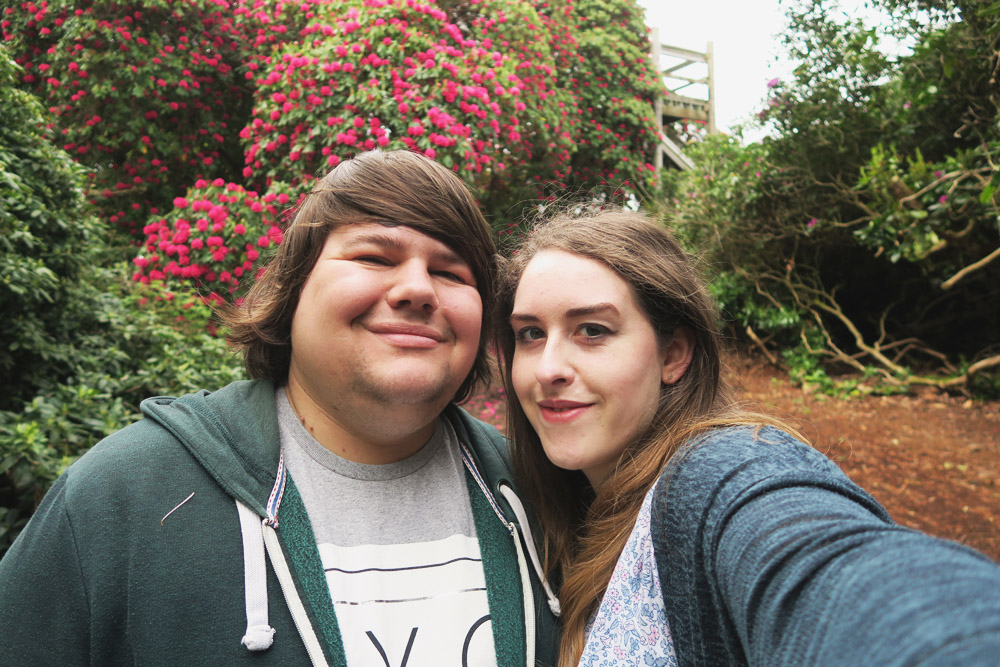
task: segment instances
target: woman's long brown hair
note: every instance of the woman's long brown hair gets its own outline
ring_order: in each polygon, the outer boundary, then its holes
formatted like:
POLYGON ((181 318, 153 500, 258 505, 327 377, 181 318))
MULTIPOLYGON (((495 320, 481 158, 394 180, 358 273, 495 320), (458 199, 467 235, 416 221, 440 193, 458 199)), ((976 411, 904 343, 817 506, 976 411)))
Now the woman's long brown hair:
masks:
POLYGON ((581 216, 561 214, 535 227, 504 264, 499 281, 494 331, 508 398, 507 433, 512 440, 512 458, 520 489, 543 525, 546 576, 560 584, 562 639, 559 662, 560 667, 576 665, 583 650, 585 625, 604 594, 614 568, 628 538, 644 498, 670 460, 694 435, 717 426, 741 423, 769 423, 788 428, 769 417, 742 412, 736 404, 734 392, 723 379, 717 308, 693 261, 666 229, 648 219, 644 214, 624 211, 602 211, 581 216), (687 328, 694 342, 693 358, 685 374, 677 383, 661 386, 658 410, 650 426, 627 447, 612 474, 595 491, 581 472, 560 469, 547 460, 538 437, 516 399, 511 380, 515 339, 509 320, 519 280, 529 262, 538 252, 557 249, 600 261, 627 282, 662 343, 669 343, 678 327, 687 328))

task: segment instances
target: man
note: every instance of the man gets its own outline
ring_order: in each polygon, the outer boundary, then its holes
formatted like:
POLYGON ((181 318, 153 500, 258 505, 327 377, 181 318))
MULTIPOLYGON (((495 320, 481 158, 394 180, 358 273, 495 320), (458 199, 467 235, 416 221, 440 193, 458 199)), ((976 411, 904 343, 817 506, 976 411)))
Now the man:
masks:
POLYGON ((408 152, 369 152, 343 163, 321 180, 301 206, 275 258, 240 307, 227 312, 232 341, 242 351, 251 381, 175 399, 158 397, 142 403, 145 419, 100 442, 59 480, 0 565, 0 664, 221 664, 506 665, 554 662, 554 623, 538 578, 525 561, 524 548, 534 550, 520 507, 510 489, 505 446, 499 434, 453 405, 489 374, 484 331, 492 302, 494 247, 489 229, 467 189, 454 174, 424 157, 408 152))

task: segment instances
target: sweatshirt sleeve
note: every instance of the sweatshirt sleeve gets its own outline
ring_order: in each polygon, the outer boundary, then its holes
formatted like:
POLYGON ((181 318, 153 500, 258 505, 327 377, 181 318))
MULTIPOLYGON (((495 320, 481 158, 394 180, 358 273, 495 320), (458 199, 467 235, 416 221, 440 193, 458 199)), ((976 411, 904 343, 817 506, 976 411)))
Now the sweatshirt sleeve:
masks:
POLYGON ((52 487, 22 533, 0 562, 0 665, 81 665, 89 663, 89 615, 86 589, 81 573, 75 536, 65 508, 66 478, 65 474, 52 487))
POLYGON ((1000 652, 1000 566, 976 551, 896 525, 872 497, 849 480, 832 461, 787 434, 773 429, 734 428, 715 431, 699 440, 668 466, 655 491, 652 532, 669 624, 680 665, 749 664, 753 665, 854 664, 902 665, 927 664, 994 664, 1000 652))

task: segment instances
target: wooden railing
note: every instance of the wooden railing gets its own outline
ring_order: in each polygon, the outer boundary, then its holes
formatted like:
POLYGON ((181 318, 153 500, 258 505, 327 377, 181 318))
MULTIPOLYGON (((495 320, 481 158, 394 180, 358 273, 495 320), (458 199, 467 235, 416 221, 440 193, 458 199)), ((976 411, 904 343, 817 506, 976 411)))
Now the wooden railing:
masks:
POLYGON ((689 158, 684 155, 683 148, 676 135, 670 129, 673 124, 682 120, 705 122, 709 134, 716 134, 714 99, 713 44, 708 42, 704 53, 667 45, 661 43, 658 30, 654 27, 651 31, 651 58, 666 87, 666 95, 656 101, 655 108, 659 130, 660 140, 656 150, 655 165, 659 170, 667 159, 678 168, 688 169, 693 166, 689 158))

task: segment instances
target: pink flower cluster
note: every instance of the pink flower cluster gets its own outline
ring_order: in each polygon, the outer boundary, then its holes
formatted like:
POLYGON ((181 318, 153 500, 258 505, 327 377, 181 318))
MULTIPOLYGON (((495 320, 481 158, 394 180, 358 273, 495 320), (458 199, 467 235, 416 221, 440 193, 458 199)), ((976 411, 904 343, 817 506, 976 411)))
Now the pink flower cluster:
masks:
POLYGON ((254 269, 264 250, 282 242, 281 212, 288 209, 291 199, 287 193, 270 192, 262 196, 239 185, 217 179, 210 183, 200 179, 186 196, 175 198, 173 211, 166 217, 152 220, 143 230, 145 235, 144 252, 132 260, 136 268, 133 279, 143 283, 154 281, 185 283, 203 293, 231 295, 236 293, 243 277, 256 275, 254 269))
POLYGON ((267 43, 274 26, 235 21, 231 3, 223 0, 182 0, 170 3, 78 3, 67 0, 29 0, 3 9, 2 38, 25 71, 23 79, 46 103, 63 148, 82 163, 93 167, 91 189, 93 200, 110 221, 137 232, 147 216, 167 206, 174 195, 197 179, 227 176, 227 164, 239 159, 240 149, 236 131, 242 125, 241 108, 246 108, 250 93, 241 83, 237 68, 254 54, 244 51, 251 35, 267 43))
POLYGON ((598 0, 575 0, 573 7, 579 22, 573 31, 566 22, 554 29, 565 31, 554 47, 560 69, 566 72, 565 86, 579 107, 580 121, 574 132, 575 152, 572 166, 578 181, 621 188, 608 194, 619 197, 633 190, 638 183, 648 188, 656 188, 660 176, 646 158, 659 140, 653 102, 663 91, 663 85, 648 55, 647 40, 635 38, 648 32, 636 3, 617 3, 598 0))
POLYGON ((657 138, 652 103, 661 86, 647 57, 647 37, 636 6, 629 0, 473 0, 459 5, 423 0, 142 0, 125 6, 57 0, 15 0, 0 16, 4 42, 25 69, 24 81, 49 105, 63 147, 93 171, 90 194, 108 220, 144 234, 143 254, 136 259, 136 280, 186 283, 227 295, 235 294, 264 247, 280 242, 282 197, 296 198, 314 178, 357 152, 379 147, 418 151, 451 168, 476 190, 486 213, 501 227, 520 201, 555 198, 569 187, 619 198, 658 181, 650 161, 657 138))
MULTIPOLYGON (((569 134, 542 143, 539 135, 554 130, 531 121, 548 106, 557 86, 555 70, 547 64, 509 52, 510 41, 503 31, 507 23, 503 10, 491 18, 489 9, 516 4, 507 2, 479 2, 479 14, 467 34, 436 6, 410 0, 366 0, 315 8, 314 20, 302 31, 302 38, 251 70, 255 72, 256 104, 252 120, 240 134, 247 143, 245 178, 267 177, 293 182, 298 174, 321 172, 357 151, 383 147, 417 150, 453 168, 469 181, 501 186, 508 163, 526 162, 548 153, 553 179, 570 157, 569 134)), ((534 41, 545 39, 541 31, 531 34, 534 41)))

